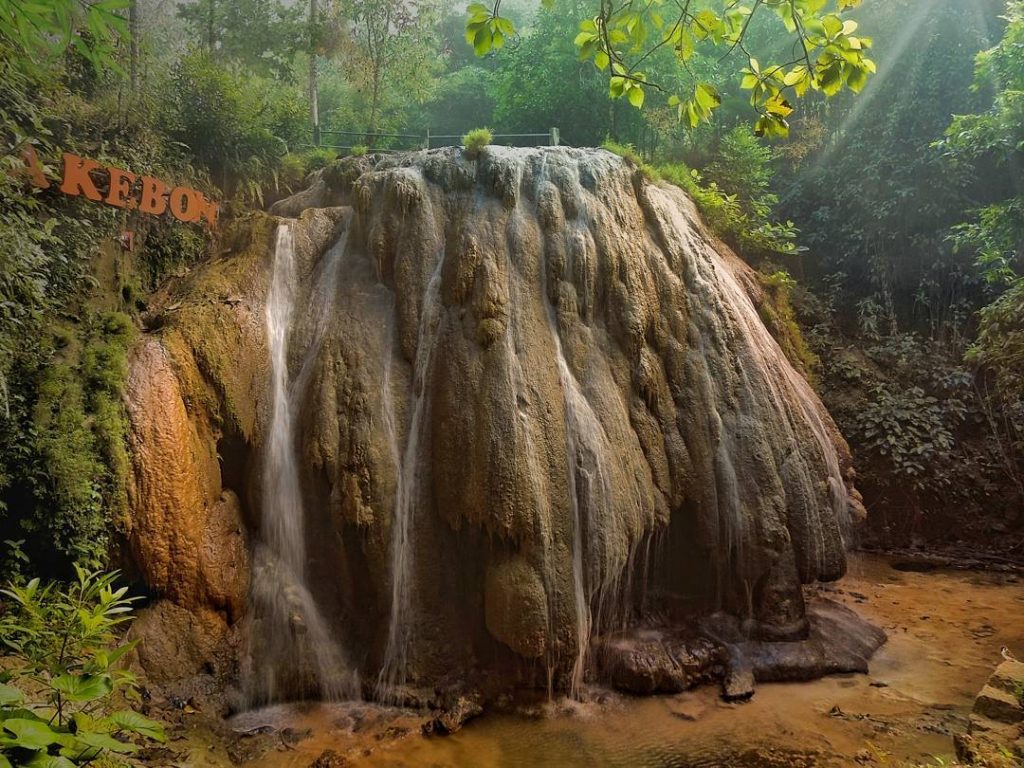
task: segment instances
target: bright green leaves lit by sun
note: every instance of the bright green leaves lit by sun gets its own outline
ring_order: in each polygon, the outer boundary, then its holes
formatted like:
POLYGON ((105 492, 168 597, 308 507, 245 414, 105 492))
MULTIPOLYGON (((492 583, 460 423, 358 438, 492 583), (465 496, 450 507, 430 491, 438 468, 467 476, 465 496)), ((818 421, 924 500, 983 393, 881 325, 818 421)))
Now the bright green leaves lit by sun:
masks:
POLYGON ((131 4, 131 0, 100 0, 88 3, 77 0, 50 0, 46 2, 19 2, 15 0, 0 0, 0 44, 7 42, 17 50, 28 51, 35 56, 52 57, 62 53, 69 44, 98 69, 102 66, 117 68, 114 53, 119 43, 128 38, 128 21, 125 13, 131 4))
POLYGON ((468 18, 466 25, 466 42, 473 46, 476 54, 481 56, 492 50, 496 50, 502 48, 507 38, 515 34, 514 24, 509 20, 499 16, 486 6, 479 3, 474 3, 467 7, 468 18))
MULTIPOLYGON (((715 87, 696 76, 691 65, 694 55, 702 51, 723 60, 735 54, 741 88, 750 92, 750 102, 757 114, 756 134, 769 137, 786 137, 794 101, 812 89, 830 97, 844 90, 861 91, 876 67, 868 55, 872 39, 856 35, 858 22, 845 17, 845 12, 858 6, 862 0, 626 0, 616 3, 594 0, 596 16, 581 21, 575 43, 580 57, 608 74, 610 98, 627 100, 640 109, 651 91, 662 95, 668 105, 676 109, 679 120, 690 128, 711 120, 722 99, 715 87), (762 63, 749 52, 745 42, 754 17, 771 13, 778 17, 778 36, 786 35, 785 43, 772 48, 784 51, 778 62, 762 63), (670 50, 684 74, 683 87, 652 75, 653 55, 670 50)), ((512 22, 500 15, 500 0, 489 6, 477 2, 469 6, 465 35, 479 57, 500 48, 516 33, 512 22)), ((555 0, 544 0, 548 8, 555 0)))

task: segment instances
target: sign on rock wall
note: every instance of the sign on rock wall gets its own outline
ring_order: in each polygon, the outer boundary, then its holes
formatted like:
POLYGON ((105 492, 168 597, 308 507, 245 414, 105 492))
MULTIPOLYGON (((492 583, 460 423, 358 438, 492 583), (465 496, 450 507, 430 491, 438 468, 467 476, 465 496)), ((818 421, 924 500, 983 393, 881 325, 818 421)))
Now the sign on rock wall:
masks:
MULTIPOLYGON (((179 221, 196 223, 203 221, 210 227, 216 226, 219 208, 217 203, 208 199, 200 192, 192 188, 180 186, 172 187, 159 179, 148 175, 139 176, 122 168, 104 166, 96 161, 65 152, 63 156, 63 169, 59 191, 68 196, 82 196, 94 202, 100 202, 116 207, 158 216, 168 212, 179 221)), ((33 148, 29 146, 24 153, 28 175, 33 185, 45 189, 52 187, 33 148)))

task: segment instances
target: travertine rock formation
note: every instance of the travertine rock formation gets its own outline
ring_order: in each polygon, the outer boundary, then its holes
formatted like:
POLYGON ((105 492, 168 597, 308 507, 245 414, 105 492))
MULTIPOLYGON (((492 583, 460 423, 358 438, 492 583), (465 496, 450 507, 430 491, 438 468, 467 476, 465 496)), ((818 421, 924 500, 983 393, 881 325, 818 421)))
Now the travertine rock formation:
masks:
MULTIPOLYGON (((625 161, 603 150, 491 148, 472 161, 453 149, 345 160, 315 176, 309 190, 275 207, 294 234, 297 282, 289 351, 291 385, 300 405, 298 434, 311 591, 369 688, 448 681, 457 676, 570 688, 602 672, 588 646, 594 636, 629 624, 723 608, 743 618, 751 632, 775 639, 796 638, 808 631, 800 583, 839 577, 845 568, 843 539, 861 509, 846 446, 810 386, 794 369, 758 318, 765 298, 755 274, 704 229, 691 201, 677 188, 649 183, 625 161)), ((239 621, 247 571, 244 545, 260 531, 260 458, 271 410, 264 310, 274 255, 274 222, 264 217, 237 229, 223 254, 156 299, 152 329, 135 352, 129 396, 135 469, 131 550, 142 577, 165 599, 196 614, 212 608, 228 627, 239 621)))

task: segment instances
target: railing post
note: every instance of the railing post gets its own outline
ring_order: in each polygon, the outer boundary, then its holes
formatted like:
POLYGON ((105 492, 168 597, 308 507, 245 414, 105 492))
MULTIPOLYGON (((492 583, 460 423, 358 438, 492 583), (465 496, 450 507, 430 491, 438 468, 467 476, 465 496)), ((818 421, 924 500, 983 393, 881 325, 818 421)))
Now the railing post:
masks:
POLYGON ((559 129, 556 127, 552 127, 550 130, 550 146, 559 146, 560 137, 559 133, 559 129))
POLYGON ((425 142, 424 149, 430 150, 430 130, 428 127, 426 130, 425 142))

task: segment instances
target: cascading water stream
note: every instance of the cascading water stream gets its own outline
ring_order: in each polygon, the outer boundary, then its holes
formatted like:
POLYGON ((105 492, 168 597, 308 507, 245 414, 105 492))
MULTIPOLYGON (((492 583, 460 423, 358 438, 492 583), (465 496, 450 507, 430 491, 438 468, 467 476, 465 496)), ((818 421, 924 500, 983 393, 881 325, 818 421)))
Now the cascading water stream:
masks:
MULTIPOLYGON (((267 301, 266 324, 271 366, 272 415, 264 456, 260 538, 256 547, 250 598, 253 617, 250 640, 251 647, 244 678, 248 704, 257 705, 288 698, 303 698, 313 695, 323 700, 337 700, 358 694, 358 681, 348 668, 340 648, 308 587, 306 575, 305 511, 296 450, 295 417, 303 387, 290 387, 288 368, 289 337, 293 326, 296 281, 294 243, 290 225, 285 223, 278 225, 271 284, 267 301)), ((328 251, 322 275, 328 282, 318 294, 321 319, 331 310, 338 264, 344 250, 343 242, 328 251)), ((322 334, 316 332, 302 368, 307 369, 319 351, 322 334)))
MULTIPOLYGON (((577 698, 584 682, 592 629, 591 595, 595 585, 588 582, 585 566, 588 549, 584 540, 584 515, 594 518, 611 497, 608 478, 604 468, 607 462, 607 436, 580 387, 564 353, 555 304, 551 301, 548 284, 549 277, 546 253, 542 248, 541 288, 545 311, 555 353, 564 406, 570 494, 569 498, 572 528, 571 537, 573 594, 576 617, 576 655, 570 675, 570 697, 577 698)), ((535 186, 539 192, 547 180, 547 154, 542 154, 541 164, 535 186)), ((586 225, 576 220, 573 227, 586 230, 586 225)))
POLYGON ((404 450, 399 457, 397 432, 391 400, 390 383, 393 354, 390 349, 385 365, 384 416, 392 448, 392 454, 398 479, 391 538, 391 608, 387 644, 377 684, 377 697, 383 700, 398 700, 401 696, 400 687, 407 683, 412 624, 411 614, 414 564, 413 519, 419 499, 421 471, 421 446, 427 408, 426 388, 441 318, 440 288, 444 257, 443 249, 428 283, 421 309, 415 360, 412 375, 412 414, 404 450))
MULTIPOLYGON (((752 301, 717 251, 699 237, 679 206, 669 199, 664 199, 659 207, 688 244, 690 250, 699 257, 690 273, 688 290, 693 293, 695 303, 711 301, 720 303, 724 311, 719 313, 705 313, 700 316, 704 323, 718 322, 716 327, 706 329, 699 334, 699 345, 703 346, 705 335, 716 338, 731 335, 717 318, 730 318, 739 338, 750 351, 742 357, 752 369, 759 368, 757 379, 761 380, 770 405, 776 412, 790 414, 786 427, 792 446, 802 441, 795 427, 795 415, 809 430, 827 471, 828 498, 844 544, 848 545, 852 525, 846 489, 837 453, 809 384, 792 366, 785 364, 777 343, 762 322, 752 301)), ((735 555, 740 553, 746 536, 735 472, 731 460, 733 435, 717 411, 715 417, 718 428, 718 452, 716 458, 716 476, 722 517, 728 524, 728 545, 735 555)), ((812 527, 817 536, 817 559, 819 563, 827 548, 824 538, 824 522, 819 511, 811 509, 816 518, 812 527)), ((712 390, 722 385, 705 370, 706 386, 712 390)), ((805 487, 813 487, 809 466, 804 466, 805 487)), ((666 194, 654 187, 651 194, 660 197, 666 194)), ((753 383, 747 383, 748 391, 754 391, 753 383)))

